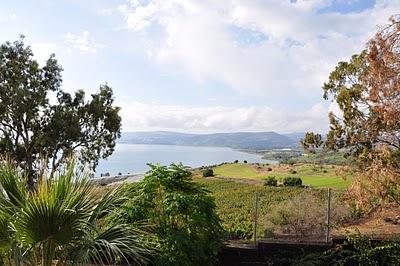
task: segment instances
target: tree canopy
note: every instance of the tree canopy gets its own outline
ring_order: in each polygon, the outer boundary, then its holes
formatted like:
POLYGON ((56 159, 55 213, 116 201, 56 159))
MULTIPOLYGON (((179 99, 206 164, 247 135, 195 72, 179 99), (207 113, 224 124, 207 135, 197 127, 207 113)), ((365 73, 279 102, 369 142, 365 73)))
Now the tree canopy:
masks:
POLYGON ((53 171, 69 157, 73 154, 78 152, 80 161, 95 168, 100 158, 105 158, 112 154, 115 146, 115 140, 120 136, 121 120, 118 107, 113 106, 114 99, 112 89, 106 84, 100 86, 99 92, 91 95, 91 100, 85 100, 85 91, 79 90, 73 94, 62 90, 62 68, 52 54, 42 67, 34 58, 31 48, 25 45, 23 36, 13 43, 7 42, 0 46, 0 154, 5 154, 17 162, 19 166, 27 171, 29 178, 28 183, 32 187, 39 169, 44 169, 50 166, 53 171))
POLYGON ((150 165, 151 169, 139 183, 130 185, 130 200, 123 205, 113 220, 115 224, 124 223, 139 223, 145 221, 149 224, 149 230, 155 234, 158 239, 160 253, 153 260, 154 265, 213 265, 216 261, 216 257, 222 241, 222 228, 215 210, 215 204, 212 196, 208 194, 204 187, 191 180, 191 172, 181 165, 172 164, 168 167, 159 165, 150 165))
MULTIPOLYGON (((390 24, 380 28, 376 34, 367 44, 366 49, 359 54, 353 56, 349 62, 339 62, 335 69, 331 73, 328 80, 323 87, 325 99, 332 99, 340 109, 340 113, 329 113, 330 129, 323 147, 333 150, 344 150, 348 156, 354 157, 359 174, 353 183, 353 194, 357 199, 360 205, 379 201, 390 201, 400 203, 400 122, 399 118, 400 112, 400 15, 390 17, 390 24)), ((314 138, 306 135, 306 145, 313 145, 314 138)))

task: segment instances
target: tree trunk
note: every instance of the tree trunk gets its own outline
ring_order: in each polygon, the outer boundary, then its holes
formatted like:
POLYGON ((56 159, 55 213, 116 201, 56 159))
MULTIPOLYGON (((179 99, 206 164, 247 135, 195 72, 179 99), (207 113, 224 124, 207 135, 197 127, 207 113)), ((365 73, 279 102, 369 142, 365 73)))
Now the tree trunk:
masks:
POLYGON ((35 190, 35 172, 33 169, 33 161, 31 157, 28 157, 26 161, 27 166, 26 164, 27 176, 27 185, 29 190, 31 191, 35 190))

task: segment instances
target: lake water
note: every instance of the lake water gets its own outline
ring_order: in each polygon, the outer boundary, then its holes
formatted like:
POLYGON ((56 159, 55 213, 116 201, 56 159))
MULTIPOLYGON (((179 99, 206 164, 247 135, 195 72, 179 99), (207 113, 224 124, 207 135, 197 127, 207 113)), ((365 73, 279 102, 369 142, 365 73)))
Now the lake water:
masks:
POLYGON ((125 144, 117 144, 114 153, 106 160, 101 160, 96 170, 96 176, 100 176, 100 174, 108 172, 112 175, 116 175, 120 173, 124 174, 143 173, 150 169, 145 163, 159 163, 163 165, 168 165, 173 162, 177 163, 181 162, 185 165, 192 167, 197 167, 201 166, 217 164, 225 162, 233 162, 235 159, 241 161, 246 160, 250 163, 255 162, 265 163, 273 161, 263 160, 260 155, 252 154, 229 148, 221 147, 206 147, 188 146, 166 145, 125 144))

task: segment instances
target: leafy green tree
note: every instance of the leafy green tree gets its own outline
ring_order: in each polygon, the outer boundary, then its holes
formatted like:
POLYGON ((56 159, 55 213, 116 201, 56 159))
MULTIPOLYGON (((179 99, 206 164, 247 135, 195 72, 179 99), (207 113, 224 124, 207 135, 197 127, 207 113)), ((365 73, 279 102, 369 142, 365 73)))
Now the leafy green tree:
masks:
POLYGON ((84 91, 80 90, 73 94, 65 92, 61 89, 62 80, 61 75, 62 69, 52 54, 42 68, 34 58, 30 47, 24 45, 23 37, 13 43, 7 42, 0 46, 0 153, 9 155, 21 168, 26 170, 28 174, 28 184, 32 189, 39 169, 44 169, 49 165, 53 171, 73 154, 79 151, 79 158, 84 163, 90 163, 94 169, 100 158, 105 158, 112 154, 115 146, 115 141, 120 135, 121 119, 118 113, 120 108, 113 106, 113 91, 108 85, 101 85, 99 93, 92 94, 91 100, 86 102, 84 91), (50 102, 51 97, 55 98, 55 103, 50 102))
POLYGON ((149 247, 147 234, 132 225, 121 223, 109 227, 105 221, 112 211, 116 209, 125 199, 123 189, 118 186, 105 190, 101 190, 94 185, 80 173, 75 171, 74 164, 70 164, 63 172, 51 179, 40 178, 36 191, 29 191, 26 185, 24 174, 11 164, 1 163, 0 168, 0 249, 3 262, 12 265, 54 265, 54 261, 58 261, 57 265, 67 265, 83 263, 115 265, 117 263, 130 263, 145 264, 152 251, 149 247))
POLYGON ((173 164, 169 166, 150 165, 151 169, 140 183, 130 186, 131 198, 114 217, 113 222, 117 224, 122 223, 139 223, 146 220, 150 226, 149 230, 157 236, 160 248, 160 255, 154 258, 153 263, 157 265, 207 265, 214 264, 221 245, 222 231, 220 221, 215 211, 215 205, 213 199, 201 185, 194 183, 191 179, 191 172, 181 165, 173 164))

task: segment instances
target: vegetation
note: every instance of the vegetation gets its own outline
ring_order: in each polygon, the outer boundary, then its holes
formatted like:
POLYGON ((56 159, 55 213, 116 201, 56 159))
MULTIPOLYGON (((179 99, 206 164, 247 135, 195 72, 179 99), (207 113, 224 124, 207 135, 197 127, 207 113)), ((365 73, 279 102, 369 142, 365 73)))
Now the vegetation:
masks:
MULTIPOLYGON (((310 190, 305 193, 300 193, 280 203, 273 208, 269 216, 270 226, 276 231, 286 234, 302 237, 306 237, 313 236, 320 237, 324 235, 326 230, 326 208, 327 202, 326 194, 310 190)), ((348 208, 344 207, 340 201, 340 198, 334 197, 331 203, 334 207, 330 216, 331 227, 335 227, 350 219, 351 214, 348 208)))
POLYGON ((23 169, 28 173, 28 185, 33 189, 35 180, 40 174, 38 169, 44 169, 49 165, 54 171, 61 164, 67 161, 74 152, 79 151, 79 159, 84 163, 90 163, 94 168, 97 164, 99 159, 108 157, 114 151, 115 141, 120 135, 121 119, 118 113, 120 108, 113 106, 113 91, 108 85, 101 85, 99 93, 93 94, 90 101, 85 101, 85 93, 81 89, 72 95, 61 89, 62 79, 61 75, 62 69, 53 54, 41 68, 34 58, 31 48, 25 45, 22 38, 14 43, 7 42, 0 46, 0 154, 9 156, 23 169), (54 96, 56 103, 52 104, 49 99, 54 96))
POLYGON ((284 164, 274 165, 262 165, 258 166, 251 164, 243 164, 239 163, 237 164, 224 164, 213 168, 215 176, 220 177, 254 180, 262 181, 269 176, 275 176, 277 180, 281 180, 287 176, 300 177, 305 185, 311 186, 316 188, 323 187, 339 188, 343 189, 348 187, 351 182, 351 173, 346 173, 340 166, 324 165, 302 164, 288 165, 284 164), (297 174, 291 174, 294 169, 297 174))
POLYGON ((285 177, 283 180, 283 185, 286 186, 294 186, 301 187, 302 185, 302 179, 298 177, 285 177))
POLYGON ((317 151, 322 145, 323 144, 322 137, 320 134, 316 134, 312 132, 307 132, 304 137, 304 139, 301 139, 300 142, 304 150, 305 151, 311 153, 316 153, 317 151))
MULTIPOLYGON (((288 232, 293 233, 293 231, 287 231, 294 218, 299 222, 303 221, 304 225, 312 225, 317 229, 325 226, 320 222, 325 216, 316 218, 318 214, 314 212, 317 208, 319 213, 326 211, 326 190, 302 189, 294 187, 279 187, 261 186, 218 179, 206 179, 199 177, 194 180, 203 185, 212 192, 216 205, 218 215, 222 221, 223 228, 227 239, 250 239, 253 237, 255 193, 257 192, 259 196, 258 221, 257 233, 259 237, 269 237, 279 233, 288 232), (278 210, 283 210, 286 214, 290 213, 289 220, 277 215, 278 210), (297 204, 302 206, 296 210, 294 207, 296 202, 292 198, 297 199, 297 204), (309 204, 313 204, 314 208, 307 209, 309 204), (308 217, 308 220, 301 220, 300 217, 308 217)), ((342 204, 341 199, 342 192, 336 190, 332 207, 332 223, 338 225, 350 215, 349 210, 342 204)), ((309 230, 309 235, 313 232, 309 230)), ((299 235, 294 232, 294 236, 299 235)))
POLYGON ((154 257, 152 263, 156 265, 210 265, 216 262, 222 239, 222 228, 218 217, 215 211, 215 204, 213 198, 208 193, 203 186, 191 180, 191 172, 181 165, 173 165, 169 166, 150 165, 151 169, 140 183, 127 186, 131 197, 112 218, 112 224, 129 223, 133 224, 145 221, 148 225, 148 230, 156 235, 160 253, 154 257))
POLYGON ((203 177, 210 177, 214 176, 214 174, 213 169, 209 168, 208 168, 204 170, 203 171, 203 177))
POLYGON ((45 180, 43 175, 35 191, 28 191, 26 186, 25 175, 12 165, 3 163, 0 166, 0 253, 2 261, 11 265, 52 265, 56 262, 61 265, 81 263, 87 263, 108 264, 132 262, 142 264, 146 262, 146 257, 152 252, 146 246, 147 241, 144 233, 133 226, 123 223, 110 226, 106 225, 105 221, 109 215, 125 198, 121 188, 117 186, 101 194, 81 173, 75 172, 74 163, 52 179, 45 180))
POLYGON ((328 82, 323 85, 325 99, 332 98, 341 110, 342 116, 329 112, 330 128, 324 144, 325 148, 333 150, 344 149, 349 157, 355 158, 358 174, 353 183, 351 195, 356 199, 356 203, 359 208, 371 209, 377 204, 392 202, 400 204, 400 141, 399 137, 400 129, 399 117, 400 112, 398 107, 400 103, 399 91, 400 53, 399 47, 400 43, 400 16, 393 16, 390 20, 390 24, 380 29, 367 45, 367 49, 359 54, 353 56, 349 62, 339 62, 334 71, 330 74, 328 82))
POLYGON ((352 164, 350 158, 346 158, 343 152, 339 151, 318 151, 315 153, 309 153, 305 155, 295 156, 290 157, 281 161, 281 163, 288 164, 296 164, 301 163, 305 164, 326 165, 335 165, 339 166, 350 165, 352 164))
POLYGON ((267 186, 277 186, 278 181, 277 180, 274 176, 268 176, 266 179, 264 184, 267 186))
POLYGON ((343 244, 335 247, 323 253, 312 253, 302 257, 302 258, 295 260, 294 265, 342 265, 346 266, 357 265, 400 265, 400 242, 396 241, 390 241, 374 244, 368 239, 360 237, 351 237, 343 244))

